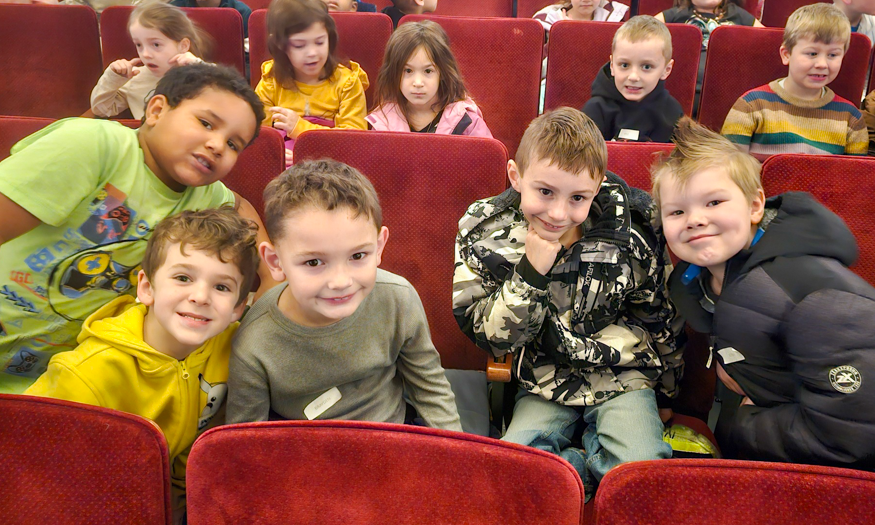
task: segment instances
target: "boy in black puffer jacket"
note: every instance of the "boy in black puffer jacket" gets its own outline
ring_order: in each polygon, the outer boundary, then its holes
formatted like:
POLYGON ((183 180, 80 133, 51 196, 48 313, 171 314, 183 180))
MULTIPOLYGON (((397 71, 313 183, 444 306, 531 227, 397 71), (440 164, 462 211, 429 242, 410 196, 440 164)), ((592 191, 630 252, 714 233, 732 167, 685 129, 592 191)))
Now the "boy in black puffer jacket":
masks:
POLYGON ((741 458, 819 464, 871 470, 875 462, 875 289, 847 268, 858 257, 855 239, 841 219, 806 193, 789 192, 766 200, 760 180, 760 164, 726 139, 685 118, 677 126, 675 151, 653 168, 653 191, 669 247, 683 261, 672 273, 669 284, 671 300, 694 329, 711 334, 713 357, 721 381, 744 398, 731 423, 724 449, 736 450, 741 458))
POLYGON ((674 126, 683 113, 681 106, 665 89, 664 82, 671 72, 673 64, 671 35, 665 25, 651 16, 635 16, 620 27, 613 37, 611 61, 601 69, 592 86, 591 98, 583 108, 583 112, 593 120, 599 128, 605 140, 640 142, 669 142, 674 126))

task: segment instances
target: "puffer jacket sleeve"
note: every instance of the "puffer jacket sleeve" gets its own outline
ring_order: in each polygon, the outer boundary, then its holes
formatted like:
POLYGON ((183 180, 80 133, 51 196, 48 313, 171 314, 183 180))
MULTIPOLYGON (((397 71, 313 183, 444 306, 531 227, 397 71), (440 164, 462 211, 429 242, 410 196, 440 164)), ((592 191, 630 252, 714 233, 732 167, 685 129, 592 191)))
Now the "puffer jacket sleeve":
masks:
POLYGON ((782 404, 773 407, 745 405, 739 408, 734 421, 732 439, 741 452, 755 458, 791 462, 809 462, 859 465, 861 461, 871 463, 875 454, 875 361, 875 330, 871 321, 875 312, 875 300, 871 297, 845 291, 827 289, 809 294, 791 310, 784 322, 785 346, 788 362, 797 380, 796 403, 782 404))

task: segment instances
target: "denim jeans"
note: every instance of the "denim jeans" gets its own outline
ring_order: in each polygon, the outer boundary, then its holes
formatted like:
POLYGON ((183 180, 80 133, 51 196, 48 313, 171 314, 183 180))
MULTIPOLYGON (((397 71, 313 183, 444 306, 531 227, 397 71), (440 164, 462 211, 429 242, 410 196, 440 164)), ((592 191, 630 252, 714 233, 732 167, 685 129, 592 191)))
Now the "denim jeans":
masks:
POLYGON ((583 409, 583 415, 576 409, 555 403, 524 391, 518 395, 511 421, 503 440, 533 447, 558 455, 569 462, 579 474, 587 492, 587 501, 591 495, 593 488, 609 469, 623 462, 670 458, 672 453, 671 447, 662 440, 664 426, 659 418, 654 391, 649 389, 624 393, 601 404, 583 409), (583 435, 584 451, 570 445, 577 426, 582 424, 586 425, 583 435))

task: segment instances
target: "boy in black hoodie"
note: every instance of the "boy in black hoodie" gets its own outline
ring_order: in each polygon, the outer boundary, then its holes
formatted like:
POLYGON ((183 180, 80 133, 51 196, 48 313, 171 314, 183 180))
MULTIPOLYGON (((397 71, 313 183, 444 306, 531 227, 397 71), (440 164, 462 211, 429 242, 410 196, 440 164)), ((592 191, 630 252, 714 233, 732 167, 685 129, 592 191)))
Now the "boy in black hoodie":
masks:
POLYGON ((613 38, 611 60, 601 70, 592 85, 591 97, 582 111, 594 121, 607 141, 613 140, 636 142, 669 142, 676 122, 684 114, 681 106, 665 89, 664 82, 671 72, 673 64, 671 36, 665 24, 650 16, 642 15, 631 18, 618 29, 613 38))
POLYGON ((722 382, 743 399, 729 419, 720 446, 725 455, 761 460, 820 464, 870 470, 875 466, 875 289, 847 268, 858 258, 855 239, 841 219, 806 193, 788 192, 765 200, 758 161, 739 150, 727 139, 685 118, 677 124, 674 152, 653 168, 653 193, 668 245, 681 261, 668 280, 672 302, 695 331, 710 333, 713 363, 722 382))

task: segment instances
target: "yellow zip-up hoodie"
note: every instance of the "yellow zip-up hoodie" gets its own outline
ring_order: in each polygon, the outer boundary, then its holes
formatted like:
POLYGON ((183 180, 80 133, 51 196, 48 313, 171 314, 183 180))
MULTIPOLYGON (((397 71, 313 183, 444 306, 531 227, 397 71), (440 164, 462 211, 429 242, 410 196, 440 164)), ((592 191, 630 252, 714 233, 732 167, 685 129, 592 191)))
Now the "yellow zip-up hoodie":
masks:
POLYGON ((168 442, 174 491, 174 507, 179 509, 184 505, 185 469, 189 450, 198 434, 224 419, 224 406, 227 395, 228 362, 231 348, 231 339, 239 323, 233 323, 223 332, 212 338, 181 361, 160 352, 143 341, 143 328, 147 307, 137 303, 132 296, 124 295, 108 303, 87 318, 77 339, 79 346, 72 351, 59 353, 52 358, 45 373, 24 394, 57 398, 119 410, 151 419, 161 428, 168 442))

